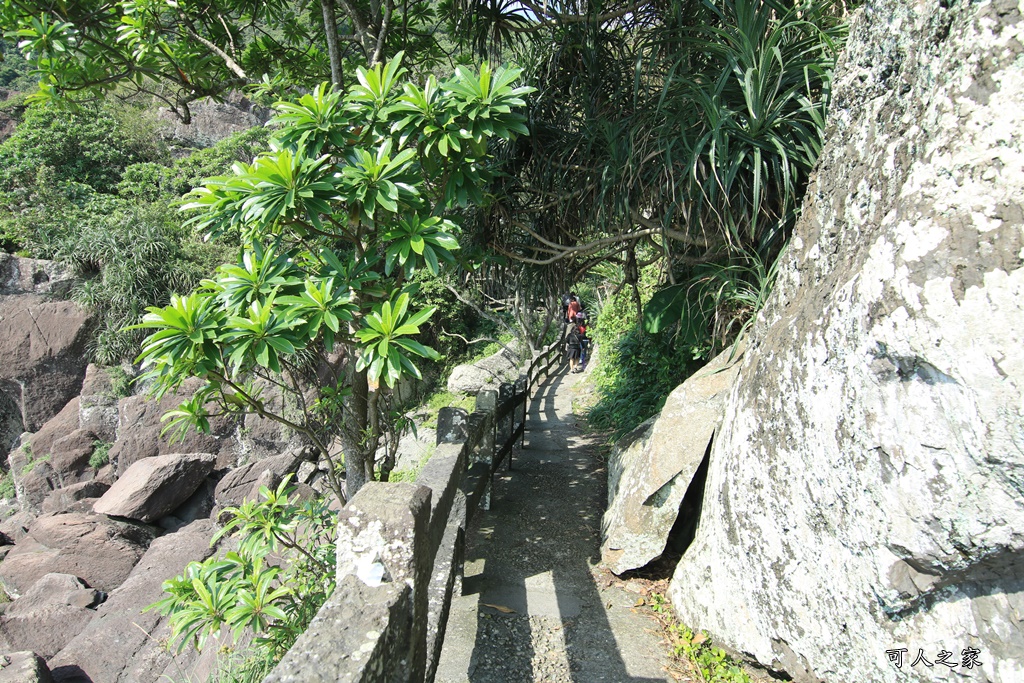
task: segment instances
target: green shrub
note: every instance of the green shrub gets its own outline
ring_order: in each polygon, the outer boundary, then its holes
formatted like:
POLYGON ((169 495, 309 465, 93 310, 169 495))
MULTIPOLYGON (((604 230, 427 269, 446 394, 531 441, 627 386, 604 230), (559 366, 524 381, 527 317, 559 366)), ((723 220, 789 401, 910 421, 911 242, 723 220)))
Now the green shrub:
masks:
POLYGON ((275 490, 260 488, 261 501, 248 501, 237 507, 224 510, 232 517, 214 540, 229 534, 238 535, 238 550, 189 564, 182 575, 164 582, 163 587, 166 597, 146 609, 169 615, 173 641, 178 641, 179 652, 189 642, 202 649, 211 635, 216 636, 226 627, 235 641, 247 630, 255 636, 251 650, 233 655, 240 664, 222 673, 221 681, 259 681, 293 644, 334 589, 335 571, 334 517, 324 499, 293 503, 291 496, 294 490, 289 477, 275 490), (270 560, 288 554, 288 562, 280 563, 270 560))
POLYGON ((17 41, 0 39, 0 88, 21 92, 29 92, 35 90, 38 84, 38 79, 32 73, 32 67, 24 58, 16 46, 17 41))
POLYGON ((113 192, 125 167, 133 163, 158 160, 166 156, 153 123, 129 105, 107 105, 70 111, 52 106, 30 106, 12 135, 0 145, 0 188, 10 191, 19 187, 34 186, 39 169, 44 166, 54 169, 56 182, 70 182, 84 184, 99 192, 113 192))
MULTIPOLYGON (((635 296, 630 286, 622 286, 606 300, 591 329, 591 333, 600 348, 600 361, 591 376, 600 396, 588 415, 589 423, 598 428, 611 430, 615 439, 628 432, 659 411, 669 393, 701 364, 699 360, 707 353, 705 347, 682 344, 671 330, 652 335, 644 331, 638 319, 635 296)), ((638 290, 642 306, 647 304, 659 275, 656 268, 648 268, 641 272, 638 290)))
POLYGON ((0 499, 12 499, 16 497, 16 491, 13 476, 9 473, 3 473, 0 477, 0 499))
POLYGON ((93 357, 105 366, 134 359, 145 336, 143 331, 122 329, 140 321, 148 306, 166 305, 172 294, 190 291, 205 277, 210 275, 228 250, 221 244, 196 242, 177 222, 173 209, 166 203, 134 205, 119 199, 107 199, 108 212, 80 225, 78 231, 60 241, 55 255, 58 260, 72 267, 83 279, 71 295, 77 303, 96 312, 99 324, 93 345, 93 357))
POLYGON ((101 468, 109 463, 109 452, 113 444, 102 440, 97 440, 93 442, 94 449, 89 459, 89 466, 95 469, 101 468))
POLYGON ((132 387, 133 379, 121 366, 115 365, 107 368, 106 371, 111 383, 111 392, 114 398, 123 398, 132 395, 132 387))

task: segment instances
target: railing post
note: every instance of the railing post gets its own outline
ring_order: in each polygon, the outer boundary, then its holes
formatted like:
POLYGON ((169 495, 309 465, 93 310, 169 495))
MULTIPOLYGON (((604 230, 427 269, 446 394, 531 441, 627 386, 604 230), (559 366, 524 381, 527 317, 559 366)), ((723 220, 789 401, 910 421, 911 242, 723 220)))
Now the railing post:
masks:
POLYGON ((389 678, 417 683, 423 680, 426 668, 426 649, 428 590, 434 560, 428 532, 432 492, 428 487, 405 483, 368 482, 338 514, 337 569, 338 579, 354 574, 369 584, 376 580, 406 583, 412 590, 412 619, 406 678, 389 678))
MULTIPOLYGON (((502 449, 513 434, 515 422, 515 409, 507 413, 505 417, 501 419, 501 425, 496 425, 496 434, 501 433, 501 438, 496 440, 496 444, 499 444, 502 449)), ((503 383, 499 386, 498 395, 498 406, 504 407, 510 401, 515 397, 515 385, 510 383, 503 383)), ((510 452, 507 466, 510 471, 512 468, 512 457, 510 452)))
POLYGON ((445 443, 457 443, 465 441, 468 434, 468 414, 464 409, 453 407, 441 407, 438 413, 436 436, 436 446, 445 443))
POLYGON ((490 504, 492 484, 491 472, 493 473, 497 425, 495 415, 499 402, 499 393, 492 389, 481 389, 478 393, 476 400, 476 414, 485 414, 490 423, 483 428, 479 447, 473 458, 474 462, 486 462, 488 469, 487 483, 480 504, 480 508, 485 511, 490 510, 490 504))
MULTIPOLYGON (((518 379, 515 385, 517 394, 521 397, 522 405, 522 418, 520 423, 522 426, 522 432, 520 438, 520 449, 525 448, 525 434, 530 400, 529 383, 527 376, 521 375, 518 379)), ((510 453, 510 470, 512 457, 510 453)))

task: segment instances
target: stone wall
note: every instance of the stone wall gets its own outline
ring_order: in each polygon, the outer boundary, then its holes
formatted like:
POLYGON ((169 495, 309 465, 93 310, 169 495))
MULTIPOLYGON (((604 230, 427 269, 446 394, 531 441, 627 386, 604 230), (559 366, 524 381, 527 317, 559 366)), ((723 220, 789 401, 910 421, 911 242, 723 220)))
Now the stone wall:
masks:
POLYGON ((1024 403, 1024 208, 1024 26, 1018 1, 967 2, 879 0, 858 11, 839 67, 824 150, 772 300, 755 330, 711 455, 704 507, 696 539, 679 564, 669 592, 680 618, 729 646, 799 680, 931 681, 948 669, 937 661, 944 650, 955 671, 978 681, 1024 681, 1024 403), (933 665, 912 665, 920 653, 933 665))
POLYGON ((368 482, 338 514, 337 588, 305 631, 264 683, 332 681, 384 681, 417 683, 433 681, 443 641, 451 597, 460 590, 465 527, 474 510, 488 508, 491 477, 503 462, 504 445, 515 442, 526 415, 513 410, 511 421, 499 419, 510 406, 498 397, 505 393, 517 404, 529 399, 524 391, 517 392, 502 385, 507 391, 484 389, 477 395, 477 410, 468 415, 461 409, 445 408, 440 412, 437 449, 413 483, 368 482))

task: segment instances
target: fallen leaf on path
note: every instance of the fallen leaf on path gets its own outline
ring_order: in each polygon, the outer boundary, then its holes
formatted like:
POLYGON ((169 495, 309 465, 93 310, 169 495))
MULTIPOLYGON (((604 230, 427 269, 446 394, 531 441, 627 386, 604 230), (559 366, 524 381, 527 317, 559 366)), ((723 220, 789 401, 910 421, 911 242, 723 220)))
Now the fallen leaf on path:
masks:
POLYGON ((636 604, 635 602, 634 607, 639 607, 644 605, 646 600, 642 597, 637 599, 636 604))
POLYGON ((501 605, 494 604, 482 603, 482 606, 491 608, 506 614, 515 613, 515 610, 505 606, 501 605))

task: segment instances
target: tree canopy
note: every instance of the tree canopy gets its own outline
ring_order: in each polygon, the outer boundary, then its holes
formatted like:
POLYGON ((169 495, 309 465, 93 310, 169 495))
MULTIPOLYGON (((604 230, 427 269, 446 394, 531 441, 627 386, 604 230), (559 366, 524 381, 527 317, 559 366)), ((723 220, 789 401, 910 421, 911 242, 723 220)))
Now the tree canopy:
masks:
POLYGON ((327 0, 294 2, 279 0, 216 0, 212 2, 188 0, 87 0, 69 3, 46 0, 5 0, 0 6, 0 24, 34 65, 40 82, 36 100, 88 101, 106 95, 140 93, 159 99, 186 124, 191 120, 190 104, 206 97, 218 98, 230 91, 257 84, 278 93, 310 88, 327 76, 337 87, 352 81, 356 65, 378 63, 404 49, 416 51, 418 62, 428 67, 440 57, 431 27, 435 21, 432 5, 425 0, 411 2, 342 0, 327 0))
POLYGON ((374 475, 374 456, 388 432, 390 389, 404 376, 420 377, 416 359, 437 357, 435 352, 413 339, 434 309, 414 311, 409 303, 418 286, 411 278, 422 269, 434 274, 454 261, 459 245, 458 210, 480 200, 490 176, 486 163, 490 139, 509 140, 527 132, 519 110, 529 89, 514 86, 520 70, 482 66, 477 74, 461 66, 450 80, 440 83, 431 76, 421 87, 404 81, 400 55, 383 65, 357 70, 358 85, 343 93, 324 84, 295 101, 279 101, 270 148, 250 164, 236 163, 230 175, 212 178, 194 191, 184 209, 195 212, 193 224, 210 236, 233 232, 244 242, 240 263, 223 266, 194 293, 173 298, 170 306, 151 309, 139 326, 152 331, 140 357, 159 394, 176 389, 190 376, 205 379, 204 387, 170 416, 172 425, 207 429, 211 411, 249 411, 285 424, 309 440, 330 461, 333 487, 343 497, 338 467, 343 456, 349 495, 374 475), (292 413, 270 407, 263 395, 276 390, 291 396, 292 413))

